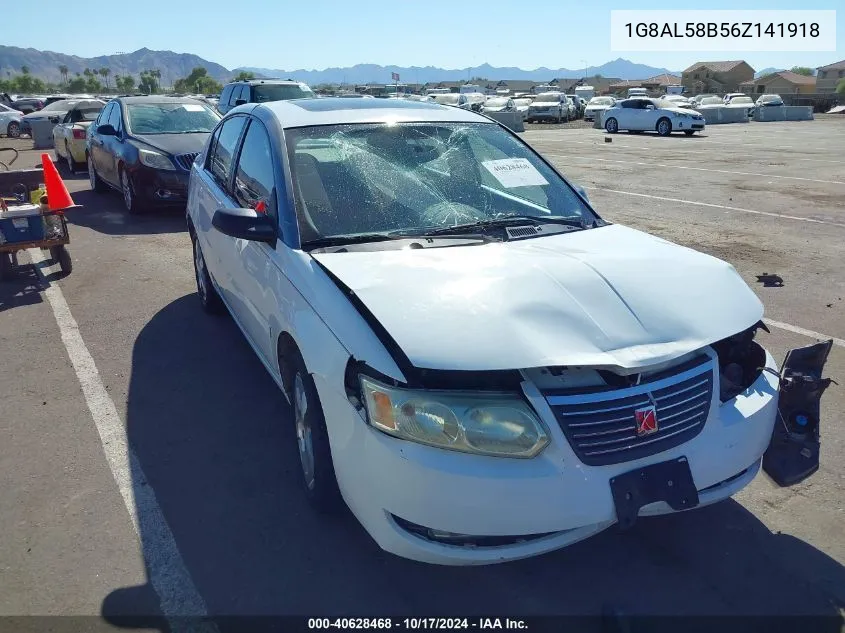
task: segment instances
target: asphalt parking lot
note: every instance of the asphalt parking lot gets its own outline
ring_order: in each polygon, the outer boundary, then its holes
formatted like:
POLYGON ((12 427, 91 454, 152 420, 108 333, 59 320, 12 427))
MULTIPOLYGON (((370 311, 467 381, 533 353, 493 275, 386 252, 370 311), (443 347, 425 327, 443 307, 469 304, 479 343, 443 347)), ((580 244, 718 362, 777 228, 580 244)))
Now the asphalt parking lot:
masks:
MULTIPOLYGON (((734 499, 699 511, 643 520, 624 534, 615 528, 554 554, 506 565, 478 568, 436 568, 384 555, 350 515, 327 521, 312 514, 300 489, 295 435, 282 396, 230 319, 204 316, 195 297, 190 245, 181 212, 160 212, 129 218, 117 193, 93 194, 84 175, 65 180, 80 208, 69 211, 74 272, 64 279, 44 264, 25 266, 18 280, 0 284, 0 479, 0 615, 98 615, 102 613, 259 615, 596 615, 610 607, 627 614, 769 616, 774 620, 747 620, 745 630, 841 631, 845 610, 845 308, 845 119, 820 117, 814 122, 712 126, 696 137, 617 134, 609 144, 603 130, 533 126, 522 136, 573 181, 583 186, 602 216, 731 261, 764 303, 771 332, 760 337, 780 362, 787 350, 828 336, 836 339, 826 372, 837 381, 823 397, 822 466, 816 476, 791 489, 779 489, 762 475, 734 499), (792 616, 826 616, 809 627, 792 616)), ((0 139, 0 146, 31 147, 29 140, 0 139)), ((109 630, 110 623, 91 618, 87 630, 109 630)), ((39 154, 29 151, 16 166, 35 165, 39 154)))

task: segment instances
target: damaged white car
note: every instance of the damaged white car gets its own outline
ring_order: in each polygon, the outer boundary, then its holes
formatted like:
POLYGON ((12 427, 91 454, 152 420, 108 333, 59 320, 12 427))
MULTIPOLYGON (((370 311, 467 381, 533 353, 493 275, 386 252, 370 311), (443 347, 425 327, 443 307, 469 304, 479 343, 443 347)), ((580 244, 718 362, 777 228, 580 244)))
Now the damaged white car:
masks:
POLYGON ((723 500, 750 483, 762 466, 783 486, 805 479, 818 467, 819 398, 826 383, 820 378, 829 343, 792 352, 781 374, 772 356, 754 340, 764 311, 760 302, 729 263, 600 218, 583 194, 518 137, 488 118, 460 109, 410 101, 326 99, 240 105, 223 118, 192 168, 187 218, 192 241, 199 299, 207 312, 229 311, 292 406, 293 420, 282 419, 298 440, 304 491, 319 510, 348 506, 381 548, 401 556, 437 564, 486 564, 532 556, 574 543, 617 523, 629 527, 638 517, 686 510, 723 500))

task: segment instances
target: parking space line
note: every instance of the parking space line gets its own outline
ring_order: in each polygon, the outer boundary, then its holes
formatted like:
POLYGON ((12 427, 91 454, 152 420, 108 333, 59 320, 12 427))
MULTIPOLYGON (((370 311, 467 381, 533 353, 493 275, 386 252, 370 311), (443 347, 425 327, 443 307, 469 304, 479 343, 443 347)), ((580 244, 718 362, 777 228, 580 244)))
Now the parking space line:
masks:
POLYGON ((766 325, 820 340, 832 340, 834 345, 845 348, 845 339, 834 337, 810 330, 800 327, 766 318, 762 319, 766 325))
POLYGON ((547 156, 564 159, 588 161, 598 161, 629 165, 666 168, 728 174, 733 175, 755 176, 758 177, 794 180, 830 184, 845 185, 845 182, 789 176, 714 169, 690 166, 670 165, 660 163, 640 162, 617 160, 593 157, 583 157, 568 155, 563 155, 548 153, 543 153, 547 156))
MULTIPOLYGON (((158 595, 162 612, 168 618, 187 615, 203 617, 207 615, 206 606, 185 566, 172 533, 158 504, 154 491, 146 478, 136 454, 129 445, 124 426, 113 401, 104 386, 97 367, 83 339, 77 323, 58 285, 48 284, 44 292, 59 328, 62 340, 79 382, 85 400, 98 432, 107 462, 140 541, 150 583, 158 595)), ((39 249, 30 249, 28 253, 38 272, 46 260, 39 249)), ((180 622, 174 621, 174 630, 178 630, 180 622)), ((212 632, 217 627, 202 629, 212 632)))
MULTIPOLYGON (((833 164, 845 164, 845 161, 839 161, 823 159, 807 158, 802 158, 791 156, 789 160, 797 160, 809 162, 817 162, 833 164)), ((653 151, 655 147, 625 145, 614 142, 613 147, 618 148, 648 151, 653 151)), ((568 143, 587 145, 598 147, 602 147, 601 144, 595 141, 583 141, 567 140, 568 143)), ((758 154, 746 153, 737 154, 732 152, 731 157, 738 157, 742 156, 766 160, 758 154)), ((706 145, 698 142, 693 149, 698 153, 707 149, 706 145)), ((686 148, 675 147, 668 151, 678 151, 686 148)), ((723 151, 716 148, 711 148, 717 151, 723 151)))
POLYGON ((605 188, 596 186, 585 186, 584 189, 594 190, 632 196, 691 205, 701 206, 741 212, 778 218, 841 227, 845 228, 845 223, 834 222, 823 220, 755 210, 711 203, 673 198, 605 188))

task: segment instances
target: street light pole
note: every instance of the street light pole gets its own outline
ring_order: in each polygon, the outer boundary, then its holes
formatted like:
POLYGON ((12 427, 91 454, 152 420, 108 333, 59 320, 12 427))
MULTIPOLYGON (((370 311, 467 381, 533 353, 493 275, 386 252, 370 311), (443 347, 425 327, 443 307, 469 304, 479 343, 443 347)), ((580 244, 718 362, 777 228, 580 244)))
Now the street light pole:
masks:
POLYGON ((587 77, 587 65, 588 65, 587 61, 582 59, 583 60, 579 60, 582 61, 584 65, 584 79, 588 78, 587 77))

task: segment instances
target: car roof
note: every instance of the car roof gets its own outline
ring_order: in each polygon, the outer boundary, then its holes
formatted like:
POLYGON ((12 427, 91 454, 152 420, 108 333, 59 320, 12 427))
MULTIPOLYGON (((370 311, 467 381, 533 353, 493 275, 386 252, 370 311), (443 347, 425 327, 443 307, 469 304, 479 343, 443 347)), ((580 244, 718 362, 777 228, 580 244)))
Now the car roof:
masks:
MULTIPOLYGON (((388 99, 310 98, 293 100, 266 102, 259 105, 256 110, 270 111, 284 129, 310 126, 364 123, 403 122, 461 122, 494 123, 488 119, 470 111, 430 102, 388 99)), ((233 112, 240 111, 236 108, 233 112)))
POLYGON ((150 104, 155 103, 202 103, 201 100, 188 97, 176 97, 161 95, 145 95, 141 96, 125 96, 116 98, 116 100, 126 104, 142 104, 146 103, 150 104))
POLYGON ((229 84, 249 84, 253 85, 266 84, 277 84, 300 85, 307 85, 302 82, 290 79, 282 79, 266 78, 264 79, 252 79, 229 82, 229 84))

